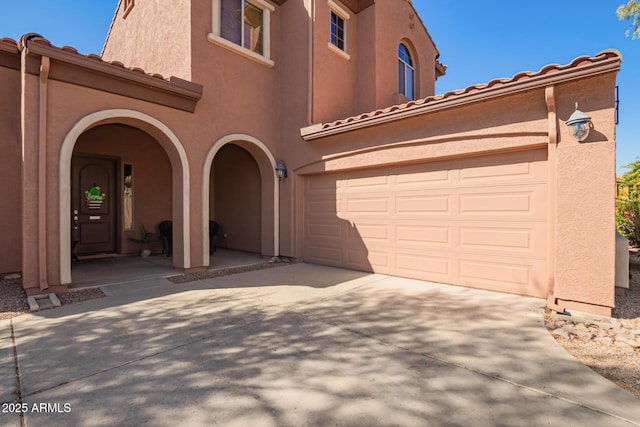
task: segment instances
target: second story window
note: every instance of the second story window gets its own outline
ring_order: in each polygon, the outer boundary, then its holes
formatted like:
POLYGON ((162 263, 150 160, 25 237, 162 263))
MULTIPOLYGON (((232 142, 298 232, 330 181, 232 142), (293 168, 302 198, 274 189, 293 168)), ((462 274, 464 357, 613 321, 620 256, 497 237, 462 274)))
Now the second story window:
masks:
POLYGON ((342 51, 346 50, 345 38, 346 34, 345 29, 345 20, 335 12, 331 10, 331 43, 342 51))
POLYGON ((272 68, 274 64, 270 57, 270 27, 271 15, 275 10, 274 6, 264 0, 212 0, 213 17, 212 22, 212 32, 207 36, 210 42, 272 68))
POLYGON ((347 52, 347 22, 350 18, 350 14, 333 0, 328 0, 328 4, 330 12, 330 30, 328 46, 330 50, 347 60, 349 60, 350 56, 347 52))
POLYGON ((405 44, 401 43, 398 50, 398 64, 399 86, 399 92, 411 100, 413 100, 415 95, 414 90, 414 65, 409 51, 405 44))
POLYGON ((220 32, 220 36, 225 39, 237 44, 258 54, 262 55, 264 51, 263 46, 263 10, 246 0, 221 0, 220 32))

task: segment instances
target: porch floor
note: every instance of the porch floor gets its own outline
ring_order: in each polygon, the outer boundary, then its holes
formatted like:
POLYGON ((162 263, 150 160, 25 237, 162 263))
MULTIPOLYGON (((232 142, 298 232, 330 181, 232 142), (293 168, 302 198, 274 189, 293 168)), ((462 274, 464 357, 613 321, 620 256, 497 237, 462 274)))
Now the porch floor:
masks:
MULTIPOLYGON (((72 283, 68 289, 74 289, 103 286, 133 282, 154 278, 164 278, 174 276, 178 276, 182 274, 173 268, 172 259, 161 254, 155 254, 146 258, 135 256, 123 256, 108 258, 85 260, 72 264, 72 283)), ((214 270, 267 263, 269 259, 257 254, 219 248, 210 258, 209 270, 214 270)))

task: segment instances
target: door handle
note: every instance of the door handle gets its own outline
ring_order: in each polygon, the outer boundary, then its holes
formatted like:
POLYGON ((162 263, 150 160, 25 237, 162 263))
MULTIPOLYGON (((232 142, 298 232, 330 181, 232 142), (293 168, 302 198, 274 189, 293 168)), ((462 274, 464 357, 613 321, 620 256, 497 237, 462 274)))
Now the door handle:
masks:
POLYGON ((77 215, 74 215, 73 219, 74 223, 74 230, 78 230, 78 219, 79 219, 77 215))

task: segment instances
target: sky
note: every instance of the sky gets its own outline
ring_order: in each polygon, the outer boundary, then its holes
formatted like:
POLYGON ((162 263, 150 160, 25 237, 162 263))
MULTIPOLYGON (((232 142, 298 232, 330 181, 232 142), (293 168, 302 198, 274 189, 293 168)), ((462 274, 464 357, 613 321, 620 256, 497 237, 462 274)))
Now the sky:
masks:
MULTIPOLYGON (((568 64, 576 57, 584 55, 593 56, 604 49, 617 49, 623 56, 622 68, 618 75, 619 97, 619 123, 616 129, 617 149, 617 174, 625 172, 622 167, 640 156, 640 131, 634 131, 634 124, 640 125, 640 39, 634 40, 624 34, 631 23, 619 20, 615 12, 617 7, 627 0, 541 0, 526 3, 509 0, 478 1, 474 0, 413 0, 413 4, 440 52, 440 61, 447 66, 447 74, 436 81, 436 94, 488 82, 496 78, 508 78, 522 71, 538 71, 547 64, 568 64)), ((84 54, 101 52, 118 0, 29 0, 29 7, 25 7, 23 2, 3 0, 0 18, 0 38, 7 37, 18 40, 22 34, 33 32, 40 34, 57 46, 72 46, 84 54)), ((582 110, 589 114, 586 106, 582 110)))

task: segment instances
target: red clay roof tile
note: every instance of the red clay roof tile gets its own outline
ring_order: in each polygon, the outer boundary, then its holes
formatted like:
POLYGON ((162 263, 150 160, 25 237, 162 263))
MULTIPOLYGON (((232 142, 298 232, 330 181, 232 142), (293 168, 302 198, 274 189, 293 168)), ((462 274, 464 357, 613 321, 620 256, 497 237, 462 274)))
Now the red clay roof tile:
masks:
POLYGON ((553 74, 567 69, 583 67, 601 61, 613 58, 621 58, 621 54, 617 51, 612 49, 600 52, 593 57, 587 56, 581 56, 576 58, 566 65, 552 64, 546 65, 536 72, 527 71, 518 73, 510 78, 500 78, 491 80, 487 83, 468 86, 467 88, 449 91, 443 94, 388 107, 359 115, 322 124, 320 129, 324 130, 346 124, 368 119, 385 114, 413 109, 436 101, 447 100, 466 94, 474 93, 484 91, 513 83, 532 79, 533 78, 553 74))
MULTIPOLYGON (((64 46, 60 47, 53 45, 50 41, 43 37, 38 35, 29 38, 29 42, 37 43, 43 45, 59 50, 63 52, 99 62, 119 68, 123 68, 136 73, 146 75, 151 77, 169 82, 169 80, 160 74, 156 73, 148 73, 143 69, 136 67, 126 67, 122 62, 116 61, 104 61, 101 56, 94 54, 89 54, 85 55, 78 52, 78 50, 71 46, 64 46)), ((11 38, 6 37, 4 38, 0 38, 0 43, 5 47, 15 48, 17 52, 19 48, 19 43, 11 38)))

